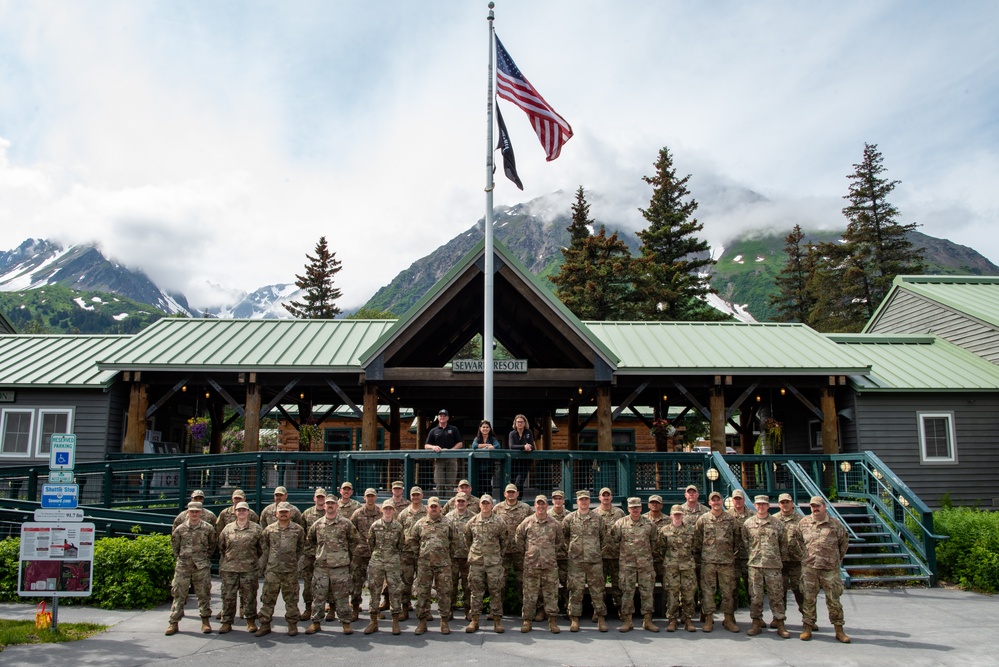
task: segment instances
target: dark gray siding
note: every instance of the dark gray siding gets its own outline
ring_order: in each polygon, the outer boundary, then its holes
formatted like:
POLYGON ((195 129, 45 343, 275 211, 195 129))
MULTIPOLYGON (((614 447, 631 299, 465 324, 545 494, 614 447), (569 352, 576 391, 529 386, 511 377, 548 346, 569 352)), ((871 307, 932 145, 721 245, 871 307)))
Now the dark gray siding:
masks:
POLYGON ((954 504, 992 506, 994 498, 999 497, 999 396, 987 394, 884 394, 866 393, 856 397, 856 424, 860 450, 874 451, 930 508, 937 508, 942 494, 949 493, 954 504), (917 412, 936 412, 953 412, 956 435, 957 464, 923 464, 920 460, 917 412))

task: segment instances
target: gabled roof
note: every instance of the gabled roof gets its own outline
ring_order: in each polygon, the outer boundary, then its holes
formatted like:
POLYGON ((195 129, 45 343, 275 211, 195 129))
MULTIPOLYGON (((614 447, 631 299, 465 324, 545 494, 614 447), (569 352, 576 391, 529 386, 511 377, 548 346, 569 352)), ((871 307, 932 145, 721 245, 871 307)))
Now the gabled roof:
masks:
POLYGON ((899 290, 906 290, 930 300, 952 310, 960 312, 994 327, 999 327, 999 277, 991 276, 948 276, 921 275, 917 276, 896 276, 893 281, 893 287, 864 328, 864 334, 872 329, 899 290))
POLYGON ((839 347, 820 334, 803 324, 776 324, 729 322, 585 322, 587 326, 621 359, 616 374, 641 373, 661 371, 677 374, 731 374, 822 375, 826 374, 847 375, 868 372, 869 365, 849 350, 839 347))
POLYGON ((871 371, 862 378, 851 378, 851 383, 861 392, 873 391, 958 392, 999 390, 999 367, 964 349, 936 336, 912 335, 828 334, 827 338, 871 364, 871 371))
POLYGON ((104 388, 111 384, 118 371, 100 370, 94 361, 118 350, 133 337, 120 335, 22 335, 0 335, 0 388, 48 387, 53 388, 104 388))
POLYGON ((16 334, 17 332, 13 325, 3 312, 4 311, 0 310, 0 334, 16 334))
POLYGON ((192 371, 231 370, 247 371, 260 370, 274 371, 287 370, 309 373, 359 370, 359 354, 393 324, 393 320, 259 320, 163 318, 130 339, 126 345, 98 360, 102 369, 131 370, 169 370, 192 371))

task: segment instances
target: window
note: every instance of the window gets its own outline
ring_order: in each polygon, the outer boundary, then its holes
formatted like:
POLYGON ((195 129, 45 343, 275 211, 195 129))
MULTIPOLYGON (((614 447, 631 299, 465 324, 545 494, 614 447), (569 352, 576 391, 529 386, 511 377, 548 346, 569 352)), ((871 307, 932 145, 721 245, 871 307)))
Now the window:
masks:
POLYGON ((0 455, 26 457, 30 455, 31 434, 34 414, 34 410, 4 410, 0 419, 0 455))
MULTIPOLYGON (((635 451, 635 429, 612 429, 612 443, 613 451, 619 452, 624 451, 635 451)), ((579 433, 579 449, 585 451, 597 451, 598 445, 598 431, 595 429, 585 429, 579 433)))
POLYGON ((49 455, 50 449, 50 442, 52 434, 67 434, 72 432, 71 425, 71 419, 72 413, 68 410, 39 410, 39 424, 38 441, 36 447, 36 456, 42 457, 49 455))
MULTIPOLYGON (((385 429, 380 426, 377 430, 376 450, 380 451, 384 450, 385 438, 385 429)), ((362 448, 362 428, 356 428, 355 431, 356 436, 355 438, 354 451, 360 451, 362 448)))
POLYGON ((324 428, 324 451, 348 451, 352 448, 353 440, 352 428, 324 428))
POLYGON ((954 427, 953 413, 917 413, 920 444, 920 454, 921 462, 926 464, 943 463, 957 463, 956 442, 954 427))
POLYGON ((810 451, 821 453, 823 452, 822 434, 822 420, 809 420, 809 439, 810 451))

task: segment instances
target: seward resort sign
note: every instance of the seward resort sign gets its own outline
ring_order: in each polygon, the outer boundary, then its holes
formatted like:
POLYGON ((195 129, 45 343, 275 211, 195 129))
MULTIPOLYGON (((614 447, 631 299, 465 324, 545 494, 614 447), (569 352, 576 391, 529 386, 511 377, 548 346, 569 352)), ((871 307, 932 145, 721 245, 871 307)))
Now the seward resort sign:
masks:
MULTIPOLYGON (((493 359, 493 371, 507 373, 526 373, 528 370, 528 363, 527 359, 507 359, 503 360, 493 359)), ((484 368, 484 363, 482 359, 455 359, 452 363, 452 372, 457 373, 482 373, 484 368)))

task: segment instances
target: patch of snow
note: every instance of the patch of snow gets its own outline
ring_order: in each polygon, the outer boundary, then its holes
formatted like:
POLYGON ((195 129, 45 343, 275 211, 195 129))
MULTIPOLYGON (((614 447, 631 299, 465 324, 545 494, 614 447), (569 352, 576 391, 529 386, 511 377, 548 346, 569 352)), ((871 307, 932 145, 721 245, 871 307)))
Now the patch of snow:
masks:
POLYGON ((710 259, 717 261, 723 255, 725 248, 724 246, 719 246, 716 248, 712 248, 710 252, 710 259))
POLYGON ((716 294, 707 294, 705 301, 717 310, 732 316, 738 321, 752 323, 756 322, 755 318, 748 311, 745 304, 742 305, 732 304, 724 300, 716 294))
POLYGON ((38 288, 47 284, 46 279, 35 280, 34 275, 42 271, 68 253, 72 248, 58 252, 35 267, 25 267, 23 263, 15 267, 6 274, 0 276, 0 291, 13 291, 38 288))
POLYGON ((755 262, 759 263, 760 262, 764 262, 765 260, 765 258, 761 256, 757 256, 755 260, 755 262))
POLYGON ((129 315, 128 313, 120 313, 120 314, 113 316, 113 319, 117 321, 121 321, 126 319, 129 315))
POLYGON ((20 310, 21 308, 22 310, 26 308, 26 305, 25 304, 21 304, 20 306, 20 310))
POLYGON ((88 305, 85 303, 82 297, 73 298, 73 302, 77 304, 81 309, 89 311, 93 311, 95 310, 94 306, 88 305))
POLYGON ((744 259, 743 255, 740 254, 733 258, 733 262, 742 264, 744 263, 744 259))
POLYGON ((96 296, 95 296, 91 298, 91 302, 96 303, 103 303, 102 299, 100 297, 96 296))

